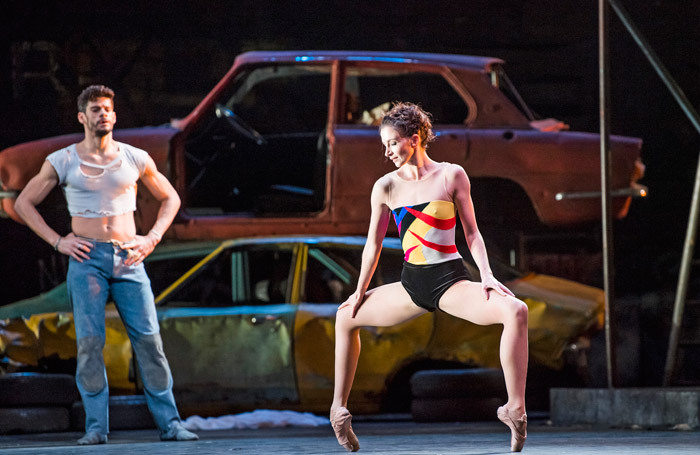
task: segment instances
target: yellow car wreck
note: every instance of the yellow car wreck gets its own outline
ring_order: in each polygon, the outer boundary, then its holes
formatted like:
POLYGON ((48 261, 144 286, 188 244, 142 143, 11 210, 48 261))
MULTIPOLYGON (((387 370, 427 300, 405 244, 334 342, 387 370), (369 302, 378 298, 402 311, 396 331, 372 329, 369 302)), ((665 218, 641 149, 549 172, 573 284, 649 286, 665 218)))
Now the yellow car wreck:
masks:
MULTIPOLYGON (((365 237, 302 236, 250 238, 232 240, 161 244, 148 260, 147 266, 156 298, 165 352, 169 360, 175 384, 174 389, 182 414, 213 415, 260 408, 281 408, 326 413, 331 401, 333 384, 334 322, 337 306, 354 291, 365 237)), ((501 326, 478 326, 437 311, 389 328, 366 327, 361 332, 362 350, 350 402, 356 413, 373 413, 396 408, 396 401, 411 402, 404 395, 410 374, 418 370, 451 367, 500 367, 498 353, 501 326)), ((565 367, 565 349, 603 327, 603 291, 564 279, 535 274, 524 275, 495 262, 495 273, 529 308, 530 366, 555 371, 565 367)), ((0 353, 13 368, 27 368, 75 362, 75 332, 64 282, 50 292, 0 308, 0 353)), ((107 311, 107 338, 104 354, 112 393, 138 393, 138 378, 133 377, 132 352, 126 333, 112 304, 107 311)), ((399 280, 403 255, 399 239, 387 238, 371 287, 399 280)), ((465 259, 471 274, 478 278, 478 270, 465 259)))

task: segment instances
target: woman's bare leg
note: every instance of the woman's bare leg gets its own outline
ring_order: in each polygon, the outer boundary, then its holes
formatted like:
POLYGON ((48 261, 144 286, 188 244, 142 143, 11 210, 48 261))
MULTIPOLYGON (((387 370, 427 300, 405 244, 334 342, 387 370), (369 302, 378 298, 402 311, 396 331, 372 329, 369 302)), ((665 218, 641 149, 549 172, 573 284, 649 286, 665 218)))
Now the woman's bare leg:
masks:
POLYGON ((408 320, 426 312, 414 304, 400 283, 385 285, 367 292, 363 302, 353 319, 352 316, 352 306, 346 306, 339 309, 336 316, 335 378, 334 389, 334 397, 330 412, 330 420, 339 444, 349 451, 357 451, 360 447, 359 442, 352 429, 350 412, 346 408, 356 369, 360 352, 360 341, 359 332, 361 326, 391 326, 408 320))
POLYGON ((505 379, 508 396, 508 402, 497 410, 497 417, 511 430, 511 452, 521 452, 527 437, 527 420, 525 406, 525 392, 528 358, 528 345, 527 322, 528 310, 526 304, 514 297, 501 295, 492 290, 489 294, 489 299, 485 299, 480 282, 461 281, 452 286, 442 297, 439 304, 441 309, 453 315, 480 325, 503 324, 503 329, 500 345, 500 358, 505 379))
POLYGON ((489 300, 485 299, 480 282, 461 281, 449 288, 441 298, 439 305, 442 310, 452 315, 480 325, 504 324, 500 345, 500 358, 505 380, 508 397, 506 408, 514 414, 520 415, 525 414, 525 390, 528 361, 528 345, 527 320, 528 312, 526 304, 514 297, 500 295, 493 291, 489 291, 489 300))
POLYGON ((427 312, 414 304, 401 284, 397 282, 381 286, 367 292, 363 303, 356 314, 355 318, 351 318, 352 307, 347 306, 337 311, 335 327, 335 369, 334 396, 331 410, 341 406, 346 408, 360 353, 360 342, 359 331, 362 326, 392 326, 406 321, 427 312))

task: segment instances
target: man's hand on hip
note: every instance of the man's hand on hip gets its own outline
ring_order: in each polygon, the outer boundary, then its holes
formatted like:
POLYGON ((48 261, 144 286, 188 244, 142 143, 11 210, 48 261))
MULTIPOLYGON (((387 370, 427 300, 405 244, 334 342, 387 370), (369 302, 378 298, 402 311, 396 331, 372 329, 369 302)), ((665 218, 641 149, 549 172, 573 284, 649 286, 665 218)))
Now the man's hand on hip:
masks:
POLYGON ((127 250, 128 256, 124 263, 124 264, 129 266, 134 265, 139 265, 147 256, 151 254, 158 242, 158 240, 150 234, 145 236, 136 235, 134 239, 121 245, 122 249, 127 250))
POLYGON ((79 262, 83 262, 83 260, 89 259, 88 253, 91 251, 93 244, 84 238, 78 237, 72 232, 63 237, 60 237, 54 248, 61 253, 72 257, 79 262))

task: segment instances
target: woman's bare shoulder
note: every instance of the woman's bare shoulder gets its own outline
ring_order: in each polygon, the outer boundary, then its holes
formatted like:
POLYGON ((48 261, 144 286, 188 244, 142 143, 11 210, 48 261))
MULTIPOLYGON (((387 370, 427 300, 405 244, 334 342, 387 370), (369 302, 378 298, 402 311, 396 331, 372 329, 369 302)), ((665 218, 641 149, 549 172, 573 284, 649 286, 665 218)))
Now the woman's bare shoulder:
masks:
POLYGON ((394 184, 394 179, 393 174, 395 174, 395 171, 384 175, 377 180, 374 185, 375 188, 388 192, 390 191, 394 184))
POLYGON ((463 179, 467 177, 465 169, 461 166, 457 164, 445 162, 445 175, 447 179, 453 181, 463 179))
POLYGON ((460 165, 455 163, 447 162, 442 162, 441 164, 445 167, 445 171, 448 172, 452 173, 459 172, 464 172, 464 168, 460 165))
POLYGON ((391 172, 379 178, 375 183, 372 190, 372 201, 380 202, 388 206, 390 202, 391 196, 394 186, 394 182, 391 176, 391 172))

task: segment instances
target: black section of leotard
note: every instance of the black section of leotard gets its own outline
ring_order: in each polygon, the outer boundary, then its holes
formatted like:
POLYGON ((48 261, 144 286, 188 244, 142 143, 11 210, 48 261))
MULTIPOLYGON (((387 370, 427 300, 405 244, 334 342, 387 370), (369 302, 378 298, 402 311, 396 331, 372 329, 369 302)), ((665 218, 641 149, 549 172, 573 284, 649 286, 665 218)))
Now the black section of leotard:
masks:
POLYGON ((401 282, 413 301, 416 305, 431 312, 439 308, 439 301, 442 295, 454 284, 459 281, 471 279, 461 258, 443 262, 437 264, 419 265, 404 262, 401 277, 401 282))
POLYGON ((410 206, 399 207, 393 210, 396 223, 397 220, 397 216, 404 211, 404 215, 401 221, 397 222, 397 229, 399 233, 399 237, 402 241, 409 228, 416 219, 415 215, 414 215, 407 211, 404 210, 408 207, 419 212, 423 212, 423 211, 431 202, 426 202, 424 203, 418 204, 410 206))

